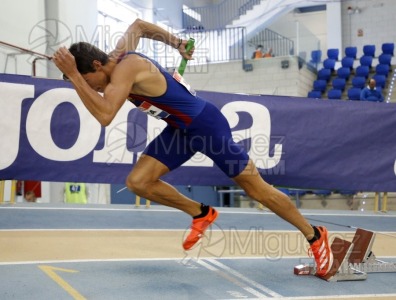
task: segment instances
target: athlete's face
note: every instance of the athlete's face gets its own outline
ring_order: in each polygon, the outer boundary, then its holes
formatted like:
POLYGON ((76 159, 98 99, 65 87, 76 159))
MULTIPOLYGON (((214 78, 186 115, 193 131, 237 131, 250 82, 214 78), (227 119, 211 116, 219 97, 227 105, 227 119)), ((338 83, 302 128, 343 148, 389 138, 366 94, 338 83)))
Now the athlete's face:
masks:
POLYGON ((82 74, 82 76, 86 81, 91 88, 98 92, 99 92, 103 93, 109 81, 108 77, 105 72, 104 73, 103 66, 99 63, 101 62, 94 61, 94 65, 96 70, 97 71, 84 74, 82 74))

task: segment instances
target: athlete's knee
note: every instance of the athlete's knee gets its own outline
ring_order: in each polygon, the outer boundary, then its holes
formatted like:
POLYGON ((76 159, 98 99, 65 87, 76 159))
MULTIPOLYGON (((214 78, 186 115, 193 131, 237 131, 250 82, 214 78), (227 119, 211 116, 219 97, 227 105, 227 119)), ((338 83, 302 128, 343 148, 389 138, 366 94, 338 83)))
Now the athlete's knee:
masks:
POLYGON ((126 180, 126 185, 129 190, 139 195, 141 195, 146 190, 149 183, 144 178, 144 177, 139 175, 132 172, 128 175, 128 176, 126 180))

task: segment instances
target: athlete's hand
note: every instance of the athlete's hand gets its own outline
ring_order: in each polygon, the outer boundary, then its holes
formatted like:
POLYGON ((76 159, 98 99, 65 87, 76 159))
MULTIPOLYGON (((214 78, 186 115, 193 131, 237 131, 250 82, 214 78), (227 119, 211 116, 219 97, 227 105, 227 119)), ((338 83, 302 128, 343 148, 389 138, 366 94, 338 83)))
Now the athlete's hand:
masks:
POLYGON ((54 54, 52 58, 55 64, 61 72, 69 78, 71 78, 74 74, 78 73, 78 72, 74 56, 71 54, 69 50, 65 47, 60 47, 54 54))
POLYGON ((188 60, 193 60, 194 58, 192 56, 194 52, 195 48, 194 46, 189 52, 186 51, 186 47, 188 42, 188 40, 183 40, 179 48, 178 49, 179 52, 182 57, 187 59, 188 60))

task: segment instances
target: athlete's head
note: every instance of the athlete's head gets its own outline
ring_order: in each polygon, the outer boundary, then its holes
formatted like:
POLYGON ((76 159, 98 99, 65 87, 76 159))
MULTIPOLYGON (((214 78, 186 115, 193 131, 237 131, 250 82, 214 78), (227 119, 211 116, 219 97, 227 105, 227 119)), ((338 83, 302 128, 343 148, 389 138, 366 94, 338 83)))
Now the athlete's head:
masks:
MULTIPOLYGON (((102 92, 108 83, 109 79, 107 75, 103 71, 103 67, 109 62, 109 58, 107 54, 95 46, 91 44, 84 42, 79 42, 71 45, 69 49, 71 53, 75 58, 77 69, 87 82, 91 88, 97 91, 102 92)), ((63 78, 66 80, 68 79, 64 74, 63 78)))

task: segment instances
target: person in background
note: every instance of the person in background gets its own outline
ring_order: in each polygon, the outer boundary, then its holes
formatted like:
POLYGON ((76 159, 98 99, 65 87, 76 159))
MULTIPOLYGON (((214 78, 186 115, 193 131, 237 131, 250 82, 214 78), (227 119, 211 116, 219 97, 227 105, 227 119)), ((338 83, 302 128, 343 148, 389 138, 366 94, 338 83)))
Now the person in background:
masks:
POLYGON ((256 49, 253 53, 252 58, 255 59, 259 59, 264 57, 264 53, 262 51, 263 47, 262 45, 258 45, 256 48, 256 49))
POLYGON ((34 192, 35 191, 30 191, 30 190, 26 192, 24 198, 25 201, 28 202, 36 202, 37 200, 36 196, 34 192))
POLYGON ((372 101, 377 102, 383 102, 384 100, 384 98, 381 91, 377 90, 376 86, 376 82, 375 79, 371 78, 369 81, 368 86, 364 88, 361 92, 360 96, 360 100, 372 101))
POLYGON ((80 204, 87 204, 88 202, 88 191, 86 187, 85 183, 67 182, 65 184, 65 203, 80 204))
POLYGON ((272 48, 268 48, 267 50, 268 51, 263 54, 263 58, 266 58, 273 57, 272 50, 272 48))

